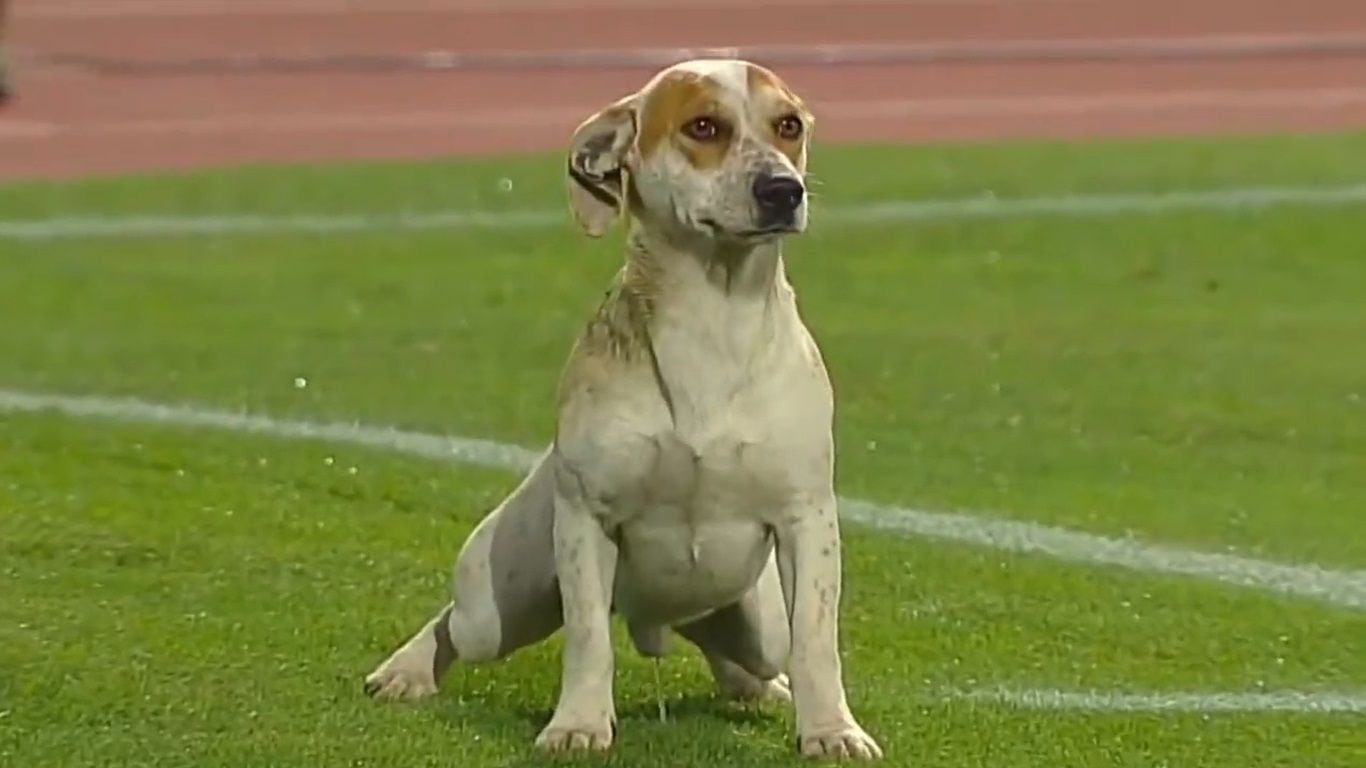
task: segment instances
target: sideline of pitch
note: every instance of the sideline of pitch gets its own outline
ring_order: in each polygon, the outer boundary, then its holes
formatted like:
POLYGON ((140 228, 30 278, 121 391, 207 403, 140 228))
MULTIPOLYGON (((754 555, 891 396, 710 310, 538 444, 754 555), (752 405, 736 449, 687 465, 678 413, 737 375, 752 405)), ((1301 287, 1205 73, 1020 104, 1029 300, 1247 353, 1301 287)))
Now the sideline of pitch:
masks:
MULTIPOLYGON (((818 208, 812 214, 823 226, 970 219, 997 219, 1039 216, 1088 217, 1140 213, 1153 214, 1193 210, 1220 211, 1256 210, 1282 206, 1322 208, 1366 204, 1366 182, 1325 186, 1246 186, 1184 191, 1065 195, 1003 198, 992 195, 960 198, 887 200, 818 208)), ((82 215, 23 220, 0 220, 0 240, 43 241, 94 238, 149 238, 175 236, 215 236, 300 233, 323 234, 376 231, 475 230, 503 230, 569 226, 569 215, 562 209, 519 209, 501 210, 451 209, 431 212, 163 215, 82 215)))
POLYGON ((1097 690, 1075 691, 1052 689, 1024 689, 996 688, 949 694, 949 698, 996 703, 1019 709, 1092 712, 1221 713, 1261 713, 1274 712, 1302 714, 1366 713, 1366 692, 1296 691, 1220 692, 1130 692, 1097 690))
MULTIPOLYGON (((950 540, 1005 551, 1045 555, 1063 561, 1120 567, 1139 572, 1176 574, 1270 593, 1309 599, 1353 610, 1366 610, 1366 570, 1331 570, 1312 564, 1289 564, 1142 542, 1131 538, 1113 538, 1039 524, 965 513, 921 511, 843 497, 840 513, 851 522, 903 534, 950 540)), ((409 431, 361 424, 280 419, 237 411, 150 402, 136 399, 70 395, 0 389, 0 411, 53 411, 72 417, 219 429, 296 440, 317 440, 368 446, 412 455, 513 471, 526 471, 539 454, 536 450, 492 441, 409 431)))

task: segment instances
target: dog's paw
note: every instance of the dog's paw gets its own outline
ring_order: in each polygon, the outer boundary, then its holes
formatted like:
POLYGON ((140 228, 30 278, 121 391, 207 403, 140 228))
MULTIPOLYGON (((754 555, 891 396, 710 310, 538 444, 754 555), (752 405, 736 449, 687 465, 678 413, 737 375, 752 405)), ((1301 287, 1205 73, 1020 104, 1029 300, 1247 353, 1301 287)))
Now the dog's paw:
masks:
POLYGON ((764 701, 781 702, 792 702, 792 697, 789 678, 785 673, 765 682, 763 691, 760 698, 764 701))
POLYGON ((436 695, 438 688, 437 684, 430 670, 411 669, 397 664, 385 663, 365 678, 364 687, 365 693, 375 699, 385 701, 413 701, 436 695))
POLYGON ((719 683, 722 696, 729 700, 743 703, 788 702, 792 700, 789 681, 787 675, 782 674, 766 681, 748 674, 742 678, 732 677, 719 683))
POLYGON ((803 756, 833 759, 876 760, 883 756, 881 748, 858 724, 851 721, 826 729, 814 729, 800 734, 798 740, 799 751, 803 756))
POLYGON ((534 745, 542 751, 550 753, 589 751, 606 751, 611 747, 614 739, 613 723, 609 720, 601 723, 559 723, 552 721, 538 736, 534 745))

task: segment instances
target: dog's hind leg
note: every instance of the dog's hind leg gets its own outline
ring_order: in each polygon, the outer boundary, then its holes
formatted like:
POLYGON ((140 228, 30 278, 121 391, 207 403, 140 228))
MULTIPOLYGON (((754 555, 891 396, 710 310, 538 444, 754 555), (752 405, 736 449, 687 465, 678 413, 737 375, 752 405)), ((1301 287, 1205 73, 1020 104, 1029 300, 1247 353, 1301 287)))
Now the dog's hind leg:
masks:
POLYGON ((771 556, 755 586, 738 601, 691 623, 676 627, 677 631, 702 651, 711 669, 721 695, 734 700, 791 700, 787 677, 783 672, 790 649, 790 633, 787 610, 775 559, 771 556))
POLYGON ((553 473, 546 454, 512 494, 477 526, 463 546, 456 562, 450 603, 365 678, 366 693, 383 700, 417 699, 434 694, 453 661, 476 663, 498 659, 549 636, 562 626, 561 598, 555 568, 553 536, 553 473))
POLYGON ((450 638, 449 623, 454 607, 453 603, 447 605, 438 615, 430 620, 365 678, 365 690, 367 694, 383 700, 415 700, 435 694, 441 681, 456 655, 450 638))

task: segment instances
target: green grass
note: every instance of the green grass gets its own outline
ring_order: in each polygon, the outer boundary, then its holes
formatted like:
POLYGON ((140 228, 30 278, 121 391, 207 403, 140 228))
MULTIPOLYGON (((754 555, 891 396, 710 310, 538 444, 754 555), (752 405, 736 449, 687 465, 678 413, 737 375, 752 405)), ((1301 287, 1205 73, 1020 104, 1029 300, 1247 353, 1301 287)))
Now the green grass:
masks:
MULTIPOLYGON (((1366 354, 1366 238, 1360 205, 1253 212, 1021 218, 822 228, 791 243, 791 273, 837 384, 841 492, 921 508, 962 508, 1195 548, 1366 569, 1366 354)), ((557 642, 487 668, 456 669, 442 697, 417 707, 380 707, 359 695, 359 677, 436 607, 460 540, 516 477, 348 447, 168 428, 0 413, 0 763, 20 765, 539 765, 528 745, 555 701, 557 642)), ((443 231, 0 243, 0 387, 141 397, 312 418, 352 419, 537 445, 548 439, 554 381, 574 334, 619 261, 617 242, 582 239, 566 226, 521 232, 443 231)), ((1363 749, 1359 715, 1054 713, 945 698, 944 691, 993 686, 1144 691, 1363 690, 1362 613, 1204 583, 847 530, 847 682, 857 711, 899 766, 1357 765, 1363 749)), ((1136 191, 1366 181, 1366 133, 1327 137, 912 148, 822 148, 816 166, 823 200, 842 205, 891 198, 1136 191)), ((0 186, 0 216, 533 208, 563 206, 556 156, 400 165, 246 169, 175 176, 0 186)), ((712 702, 702 664, 689 653, 664 664, 674 723, 654 723, 651 668, 623 650, 617 697, 624 722, 612 765, 789 765, 790 718, 782 709, 746 710, 712 702)))

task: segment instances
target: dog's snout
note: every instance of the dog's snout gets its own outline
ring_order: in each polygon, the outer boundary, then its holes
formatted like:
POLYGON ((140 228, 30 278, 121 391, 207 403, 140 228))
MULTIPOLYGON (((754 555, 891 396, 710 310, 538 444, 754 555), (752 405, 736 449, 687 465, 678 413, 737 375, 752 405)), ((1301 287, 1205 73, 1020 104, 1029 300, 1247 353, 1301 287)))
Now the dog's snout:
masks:
POLYGON ((801 180, 788 176, 777 176, 765 174, 757 176, 752 186, 754 197, 761 210, 767 215, 789 216, 795 212, 804 199, 805 189, 801 180))

